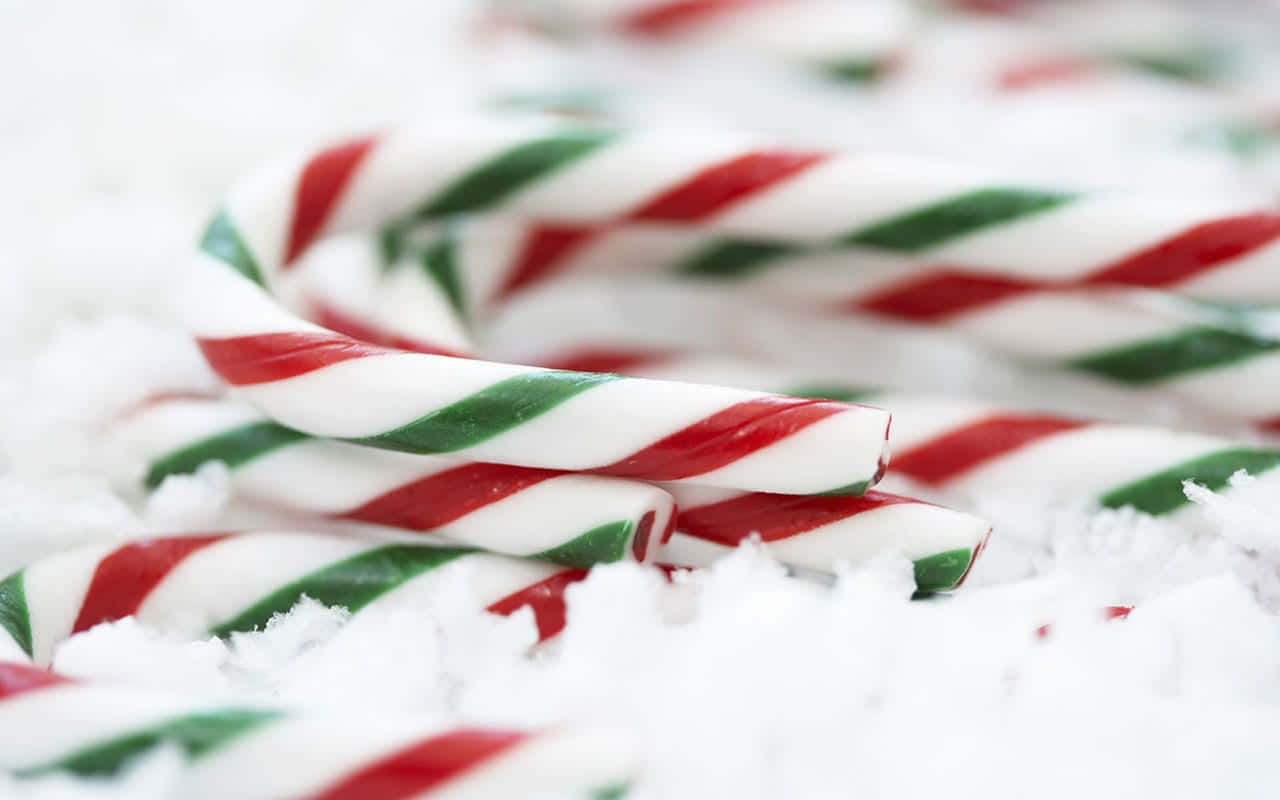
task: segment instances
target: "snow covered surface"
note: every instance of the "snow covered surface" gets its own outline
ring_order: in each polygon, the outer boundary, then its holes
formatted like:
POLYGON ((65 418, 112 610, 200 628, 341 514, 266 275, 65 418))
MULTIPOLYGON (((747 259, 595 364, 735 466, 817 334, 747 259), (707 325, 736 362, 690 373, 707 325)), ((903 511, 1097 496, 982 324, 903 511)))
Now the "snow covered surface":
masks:
MULTIPOLYGON (((1038 506, 1018 496, 977 496, 968 506, 995 522, 995 537, 966 588, 952 596, 911 603, 910 565, 892 558, 844 571, 831 588, 795 580, 753 547, 674 585, 627 564, 600 568, 570 592, 569 628, 555 645, 528 657, 535 630, 527 611, 506 619, 472 613, 445 591, 431 608, 390 608, 345 626, 343 612, 306 603, 264 631, 222 641, 178 642, 127 620, 76 636, 59 650, 53 667, 68 674, 364 714, 407 710, 436 719, 532 724, 586 719, 631 725, 644 734, 648 770, 634 797, 1274 797, 1280 785, 1274 733, 1280 725, 1280 496, 1275 478, 1238 478, 1228 497, 1190 486, 1194 507, 1172 519, 1038 506), (1125 622, 1104 622, 1099 608, 1120 603, 1137 607, 1125 622)), ((458 0, 393 3, 282 2, 158 3, 126 1, 22 7, 0 34, 0 66, 8 77, 1 124, 5 234, 0 243, 0 573, 77 543, 217 525, 229 514, 225 475, 215 467, 168 483, 148 500, 109 481, 117 466, 94 440, 111 416, 152 391, 215 384, 168 311, 172 281, 209 211, 234 177, 281 148, 408 117, 471 110, 533 85, 580 89, 575 59, 519 37, 476 49, 469 5, 458 0)), ((1153 112, 1140 86, 1088 104, 1048 91, 1000 104, 964 88, 927 86, 894 96, 849 92, 846 104, 805 102, 816 86, 724 78, 736 65, 718 54, 639 80, 617 114, 631 121, 761 128, 794 141, 911 150, 1082 186, 1135 183, 1266 197, 1278 184, 1268 163, 1139 131, 1200 118, 1203 100, 1171 95, 1153 112)), ((908 332, 867 349, 870 333, 777 319, 692 295, 678 301, 588 287, 547 302, 563 325, 607 306, 722 348, 769 344, 800 364, 824 361, 911 387, 1030 401, 1106 416, 1197 422, 1152 400, 1118 399, 1095 387, 1042 383, 954 344, 908 332)), ((57 776, 21 786, 0 781, 0 795, 44 798, 171 797, 176 757, 161 751, 113 783, 84 783, 57 776)), ((552 335, 532 306, 489 332, 498 350, 552 335)), ((630 59, 595 53, 596 61, 624 74, 630 59)))

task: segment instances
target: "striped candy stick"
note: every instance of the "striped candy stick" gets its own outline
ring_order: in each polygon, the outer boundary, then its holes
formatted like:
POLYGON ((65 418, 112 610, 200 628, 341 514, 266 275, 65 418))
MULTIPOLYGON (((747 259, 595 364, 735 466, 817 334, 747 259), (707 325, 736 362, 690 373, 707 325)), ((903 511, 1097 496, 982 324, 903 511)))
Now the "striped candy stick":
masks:
POLYGON ((0 762, 0 769, 25 778, 60 772, 99 778, 113 775, 160 745, 175 749, 184 759, 176 781, 176 796, 187 798, 242 798, 249 800, 388 800, 411 797, 483 798, 558 791, 581 797, 620 797, 639 772, 634 744, 625 732, 604 728, 558 728, 532 731, 428 726, 411 719, 385 715, 351 719, 332 714, 303 713, 259 706, 232 706, 179 697, 153 690, 79 682, 24 663, 0 661, 0 762))
MULTIPOLYGON (((833 265, 896 265, 898 280, 942 274, 1009 282, 1011 290, 1118 286, 1173 289, 1202 299, 1257 303, 1275 297, 1267 276, 1280 255, 1280 214, 1252 203, 1134 191, 1080 193, 1052 188, 1015 186, 982 173, 916 159, 797 150, 731 138, 682 134, 596 133, 600 140, 581 154, 546 156, 536 166, 530 154, 556 140, 556 135, 517 137, 477 166, 477 172, 490 177, 520 159, 519 184, 485 197, 446 195, 452 211, 500 211, 525 224, 503 248, 491 248, 491 258, 501 258, 500 278, 488 292, 497 299, 562 271, 591 271, 639 259, 635 267, 724 281, 753 279, 794 259, 824 257, 833 265), (590 204, 577 199, 599 185, 590 204)), ((430 206, 417 217, 431 219, 430 206)))
POLYGON ((731 385, 766 386, 775 391, 799 395, 865 399, 895 410, 890 444, 893 454, 885 484, 888 489, 905 477, 914 485, 932 486, 961 496, 1003 492, 1057 503, 1078 501, 1098 507, 1113 508, 1131 507, 1154 516, 1175 513, 1190 506, 1181 486, 1189 480, 1216 490, 1225 488, 1229 477, 1240 469, 1255 475, 1273 470, 1280 462, 1279 450, 1255 447, 1215 436, 1141 425, 1097 421, 1000 407, 986 403, 859 387, 836 380, 802 378, 786 371, 738 360, 687 355, 633 345, 608 350, 597 346, 538 358, 541 363, 612 369, 628 373, 693 380, 697 375, 731 385))
POLYGON ((377 452, 296 434, 226 401, 177 398, 144 409, 127 422, 121 437, 150 458, 147 483, 154 486, 167 475, 189 472, 208 459, 223 460, 230 468, 234 490, 242 496, 298 511, 430 532, 470 545, 580 567, 639 554, 639 561, 655 554, 677 526, 680 531, 661 557, 665 563, 702 567, 755 532, 783 564, 829 573, 839 561, 859 562, 885 551, 898 551, 915 560, 921 590, 953 589, 976 556, 991 526, 975 517, 907 498, 872 491, 860 498, 795 496, 736 492, 673 484, 663 487, 680 500, 680 517, 671 518, 670 498, 653 486, 578 475, 554 476, 574 493, 561 500, 558 486, 497 481, 492 474, 525 474, 515 468, 445 462, 442 472, 419 477, 440 459, 377 452), (606 522, 552 550, 532 551, 564 537, 562 529, 584 530, 628 504, 633 506, 627 526, 641 530, 628 546, 625 527, 617 540, 594 532, 620 527, 606 522), (526 529, 535 519, 567 515, 588 520, 551 525, 553 538, 531 547, 526 529), (446 524, 437 523, 452 508, 465 515, 446 524), (461 481, 447 476, 484 474, 485 478, 461 481), (518 507, 508 511, 510 497, 520 497, 518 507))
POLYGON ((992 526, 977 517, 903 496, 871 491, 859 498, 786 496, 682 486, 672 488, 681 508, 675 532, 660 556, 664 563, 695 567, 707 566, 751 537, 757 535, 774 557, 783 564, 817 572, 832 572, 840 562, 857 563, 885 553, 899 553, 913 560, 917 591, 932 592, 958 588, 984 548, 992 526))
POLYGON ((657 480, 693 480, 703 484, 781 493, 860 492, 874 482, 880 469, 888 414, 874 409, 729 389, 557 372, 518 366, 394 351, 362 344, 292 317, 261 290, 268 285, 289 296, 291 266, 321 237, 346 231, 375 229, 401 217, 433 218, 499 202, 548 172, 602 146, 609 137, 597 132, 531 133, 508 124, 484 133, 442 126, 405 130, 344 145, 266 169, 243 183, 211 226, 184 288, 187 315, 205 357, 217 373, 278 422, 309 433, 417 453, 451 453, 462 459, 657 480), (438 147, 458 145, 445 159, 438 147))
MULTIPOLYGON (((895 256, 875 256, 851 269, 844 253, 813 254, 783 258, 772 270, 732 278, 731 285, 760 297, 841 315, 873 316, 944 329, 988 348, 1040 366, 1077 372, 1118 384, 1175 395, 1213 413, 1268 429, 1280 426, 1278 408, 1268 389, 1280 367, 1280 342, 1247 317, 1169 296, 1100 287, 1070 288, 941 268, 921 271, 918 264, 895 256)), ((494 219, 474 223, 452 240, 456 259, 472 279, 470 295, 482 298, 512 259, 531 227, 518 221, 494 219)), ((544 279, 603 272, 607 265, 630 272, 671 262, 668 248, 689 236, 637 230, 612 236, 619 249, 606 248, 562 273, 544 273, 544 279)), ((1188 257, 1211 261, 1237 251, 1229 242, 1191 236, 1134 256, 1117 266, 1129 271, 1161 269, 1188 257)), ((1227 226, 1214 230, 1228 234, 1227 226)))
POLYGON ((500 0, 494 4, 497 12, 529 23, 555 35, 622 36, 642 45, 704 49, 741 53, 804 66, 841 81, 860 82, 876 79, 890 68, 906 40, 912 18, 905 5, 889 3, 852 5, 832 0, 628 0, 602 3, 577 0, 500 0))
POLYGON ((507 555, 523 556, 578 568, 624 559, 651 560, 675 520, 671 495, 649 484, 619 479, 382 451, 310 436, 280 426, 249 407, 228 400, 175 397, 141 407, 117 426, 112 447, 133 454, 146 464, 145 484, 154 489, 169 475, 190 473, 207 461, 222 461, 229 467, 232 488, 238 496, 278 508, 435 534, 451 541, 507 555))
POLYGON ((505 615, 527 605, 533 610, 540 640, 556 635, 565 626, 564 588, 586 576, 585 571, 462 548, 422 543, 384 542, 364 537, 292 533, 243 533, 148 538, 119 545, 87 546, 42 559, 0 581, 0 659, 28 658, 41 665, 48 664, 56 645, 68 636, 102 623, 130 616, 163 630, 191 636, 224 635, 263 627, 275 614, 288 611, 304 596, 358 613, 372 604, 392 598, 422 596, 460 570, 467 570, 478 608, 505 615))

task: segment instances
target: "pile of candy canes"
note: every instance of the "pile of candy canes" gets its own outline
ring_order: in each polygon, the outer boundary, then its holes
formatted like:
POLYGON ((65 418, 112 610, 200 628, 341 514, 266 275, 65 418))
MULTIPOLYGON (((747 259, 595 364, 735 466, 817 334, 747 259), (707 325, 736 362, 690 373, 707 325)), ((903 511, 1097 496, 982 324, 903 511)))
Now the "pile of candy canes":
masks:
MULTIPOLYGON (((800 147, 759 135, 627 125, 625 85, 602 92, 511 93, 493 114, 419 121, 278 159, 240 180, 209 224, 184 284, 181 309, 202 354, 229 390, 216 396, 177 388, 149 397, 112 422, 105 445, 137 456, 146 488, 222 461, 238 501, 315 520, 324 531, 187 532, 65 552, 33 563, 0 581, 0 767, 17 775, 109 775, 160 743, 184 754, 183 796, 289 798, 487 797, 543 791, 616 798, 642 776, 641 748, 629 732, 568 727, 548 730, 428 729, 409 722, 347 724, 284 709, 211 705, 143 688, 83 683, 46 671, 56 647, 72 635, 127 616, 178 636, 224 636, 259 629, 306 597, 357 613, 469 569, 477 607, 502 616, 531 608, 543 648, 566 626, 565 592, 596 564, 630 560, 671 572, 705 566, 754 536, 802 581, 887 553, 910 559, 921 597, 960 588, 992 531, 983 518, 918 497, 961 499, 975 486, 1168 516, 1187 508, 1186 480, 1220 490, 1238 470, 1259 475, 1280 463, 1262 436, 1280 429, 1280 344, 1259 307, 1280 301, 1280 209, 1248 200, 1032 185, 976 169, 853 149, 800 147), (489 360, 483 333, 515 303, 548 287, 600 279, 681 282, 808 316, 933 328, 1051 375, 1065 373, 1180 404, 1212 422, 1210 434, 904 391, 672 342, 658 330, 574 331, 576 309, 565 309, 566 336, 529 338, 525 361, 489 360)), ((483 10, 478 47, 608 48, 649 67, 704 51, 871 92, 947 78, 1010 93, 1066 84, 1101 96, 1118 84, 1193 95, 1215 108, 1222 129, 1272 135, 1265 97, 1219 68, 1212 47, 1185 37, 1125 40, 1126 28, 1065 3, 967 2, 915 11, 824 0, 511 0, 483 10), (959 69, 929 47, 948 29, 979 23, 997 47, 959 69)))

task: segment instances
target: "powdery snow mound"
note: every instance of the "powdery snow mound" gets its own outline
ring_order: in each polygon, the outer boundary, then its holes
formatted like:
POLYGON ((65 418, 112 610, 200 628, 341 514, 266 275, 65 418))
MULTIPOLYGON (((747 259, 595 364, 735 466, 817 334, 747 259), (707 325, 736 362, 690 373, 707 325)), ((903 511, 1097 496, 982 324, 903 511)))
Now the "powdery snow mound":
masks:
MULTIPOLYGON (((200 643, 172 639, 127 620, 82 633, 60 647, 53 668, 71 675, 361 715, 410 712, 429 720, 519 724, 589 721, 628 725, 644 734, 647 770, 634 798, 921 797, 1275 797, 1280 785, 1272 732, 1280 727, 1280 491, 1276 474, 1235 478, 1228 493, 1186 488, 1196 506, 1171 519, 1043 506, 1010 495, 971 497, 971 509, 994 521, 996 534, 964 591, 913 603, 910 564, 892 557, 842 572, 830 587, 797 580, 753 546, 744 547, 712 569, 667 581, 628 564, 599 568, 569 591, 569 628, 553 645, 528 655, 536 636, 529 611, 501 619, 469 610, 465 573, 425 601, 390 604, 356 617, 307 601, 260 632, 200 643), (1102 607, 1135 605, 1124 621, 1105 621, 1102 607)), ((472 110, 532 82, 580 76, 575 58, 529 42, 504 44, 487 62, 465 48, 472 32, 463 0, 374 4, 367 9, 336 2, 119 3, 29 7, 0 33, 0 65, 12 80, 2 116, 6 235, 0 249, 0 573, 76 544, 156 531, 210 526, 229 518, 227 478, 218 464, 169 482, 149 499, 119 483, 119 456, 94 445, 102 426, 153 391, 210 389, 216 384, 169 314, 174 271, 231 179, 281 148, 424 113, 472 110)), ((1120 96, 1091 116, 1070 113, 1050 95, 996 110, 961 94, 924 89, 900 98, 854 93, 843 110, 802 101, 820 89, 759 81, 745 97, 728 61, 706 61, 666 90, 643 83, 618 104, 622 119, 758 127, 797 141, 899 149, 1006 167, 1014 174, 1096 186, 1134 181, 1233 194, 1274 192, 1276 169, 1248 169, 1215 148, 1185 150, 1173 140, 1149 147, 1115 137, 1120 96), (994 133, 1003 129, 1029 145, 1013 154, 994 133)), ((1027 400, 1026 376, 946 343, 903 334, 871 372, 925 389, 962 389, 1006 400, 1027 400)), ((180 757, 160 749, 111 782, 51 777, 19 784, 0 777, 0 796, 69 800, 173 797, 180 757)), ((687 312, 683 335, 738 342, 767 325, 770 346, 815 358, 833 345, 808 326, 687 312)), ((1139 419, 1185 419, 1155 405, 1125 406, 1093 388, 1062 386, 1048 399, 1055 407, 1139 419)), ((1198 111, 1169 100, 1171 123, 1198 111)))

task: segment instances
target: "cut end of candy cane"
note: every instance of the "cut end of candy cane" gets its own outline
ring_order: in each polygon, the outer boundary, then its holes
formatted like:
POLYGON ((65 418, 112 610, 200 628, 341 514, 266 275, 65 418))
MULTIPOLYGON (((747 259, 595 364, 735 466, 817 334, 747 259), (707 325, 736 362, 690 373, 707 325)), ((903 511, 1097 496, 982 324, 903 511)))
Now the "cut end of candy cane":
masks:
POLYGON ((861 497, 822 496, 805 497, 749 493, 714 492, 671 486, 681 506, 676 533, 662 555, 662 562, 698 567, 707 565, 755 536, 778 561, 790 567, 818 573, 833 573, 841 563, 857 564, 884 554, 899 553, 913 561, 918 590, 925 593, 953 589, 964 580, 991 532, 990 524, 976 516, 901 496, 872 491, 861 497))

